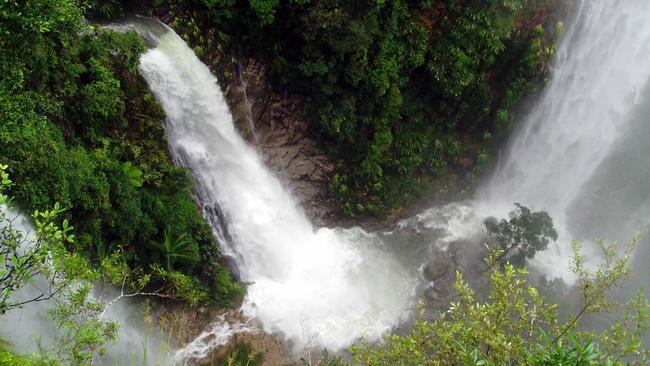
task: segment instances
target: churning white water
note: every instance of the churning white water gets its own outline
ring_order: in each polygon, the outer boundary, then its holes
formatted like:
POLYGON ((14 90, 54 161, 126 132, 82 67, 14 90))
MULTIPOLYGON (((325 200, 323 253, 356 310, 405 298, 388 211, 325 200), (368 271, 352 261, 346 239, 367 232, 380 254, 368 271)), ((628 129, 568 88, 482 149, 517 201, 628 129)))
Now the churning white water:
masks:
POLYGON ((246 316, 259 320, 264 331, 281 333, 299 347, 310 340, 321 346, 333 349, 343 348, 362 336, 373 341, 408 317, 418 272, 402 265, 376 236, 357 229, 345 230, 315 229, 279 180, 266 168, 254 149, 243 140, 236 130, 216 78, 172 30, 167 29, 160 36, 154 36, 155 47, 142 56, 140 70, 166 112, 170 146, 178 161, 191 169, 200 191, 200 199, 208 216, 218 211, 223 230, 221 243, 225 252, 233 257, 245 281, 251 282, 243 307, 246 316))

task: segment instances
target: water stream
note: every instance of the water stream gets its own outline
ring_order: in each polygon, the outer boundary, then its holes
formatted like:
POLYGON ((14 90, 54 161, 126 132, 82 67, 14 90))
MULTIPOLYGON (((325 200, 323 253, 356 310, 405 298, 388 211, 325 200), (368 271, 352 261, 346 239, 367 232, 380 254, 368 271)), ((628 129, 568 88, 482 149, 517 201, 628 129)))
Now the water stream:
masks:
POLYGON ((520 130, 514 134, 495 175, 480 191, 479 200, 493 209, 516 202, 548 211, 554 219, 560 233, 558 244, 539 257, 535 264, 551 275, 566 276, 570 247, 567 242, 574 239, 592 240, 598 237, 626 242, 648 222, 648 162, 644 157, 648 141, 648 80, 650 76, 650 2, 643 0, 592 0, 580 2, 576 16, 559 47, 552 77, 541 97, 520 125, 520 130))

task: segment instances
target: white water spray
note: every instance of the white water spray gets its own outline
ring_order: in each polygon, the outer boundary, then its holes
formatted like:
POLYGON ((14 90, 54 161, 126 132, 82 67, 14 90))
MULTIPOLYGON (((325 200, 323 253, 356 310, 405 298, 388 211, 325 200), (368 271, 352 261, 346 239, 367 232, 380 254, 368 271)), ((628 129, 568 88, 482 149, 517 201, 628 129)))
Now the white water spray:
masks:
POLYGON ((221 243, 226 253, 233 256, 245 281, 251 282, 243 307, 245 315, 259 320, 264 331, 281 333, 295 344, 297 352, 305 343, 305 333, 319 345, 334 350, 347 346, 360 337, 375 340, 408 317, 417 277, 417 269, 402 265, 378 237, 358 229, 345 230, 315 229, 277 178, 266 168, 254 149, 245 143, 233 126, 232 118, 215 78, 208 69, 173 31, 168 30, 155 39, 156 47, 142 56, 140 69, 151 89, 166 110, 170 147, 180 163, 191 168, 200 190, 200 199, 208 216, 218 211, 220 220, 227 235, 222 235, 221 243))
POLYGON ((418 215, 417 220, 431 227, 446 225, 455 237, 472 237, 485 230, 481 223, 487 216, 505 217, 516 201, 535 210, 545 210, 552 216, 560 237, 556 245, 537 255, 531 264, 552 277, 572 278, 568 267, 571 251, 570 240, 591 240, 601 237, 626 242, 649 221, 650 208, 646 198, 650 196, 650 187, 647 183, 650 167, 634 156, 647 153, 644 148, 650 136, 639 120, 647 108, 650 71, 650 2, 645 0, 586 0, 579 3, 575 17, 561 42, 550 80, 541 96, 511 138, 494 175, 479 190, 477 199, 469 203, 455 203, 443 210, 435 208, 418 215), (612 210, 612 201, 597 195, 609 195, 613 192, 624 192, 629 196, 617 201, 616 210, 612 210), (464 206, 452 220, 440 217, 439 212, 451 212, 454 206, 464 206), (623 144, 626 149, 625 160, 610 161, 623 144), (627 229, 612 232, 614 226, 627 229), (629 178, 625 180, 613 178, 618 176, 629 178))
POLYGON ((202 360, 209 356, 211 351, 217 349, 218 347, 226 345, 232 336, 237 333, 253 333, 258 332, 256 328, 250 325, 239 322, 232 324, 225 319, 225 315, 222 315, 212 323, 197 337, 190 343, 181 349, 177 351, 173 358, 172 364, 177 364, 191 360, 202 360))
MULTIPOLYGON (((631 124, 635 111, 646 102, 643 97, 650 75, 650 2, 643 0, 593 0, 580 2, 575 20, 570 27, 559 49, 552 79, 538 102, 522 123, 521 129, 512 137, 510 145, 493 179, 485 186, 480 195, 483 204, 496 207, 519 202, 533 208, 546 210, 554 219, 560 234, 559 245, 542 254, 536 264, 552 275, 566 274, 570 248, 569 241, 573 239, 596 239, 583 237, 568 224, 578 216, 591 214, 587 212, 569 212, 569 208, 592 185, 589 181, 631 124)), ((635 233, 627 233, 628 237, 615 239, 629 239, 635 233)), ((627 185, 633 182, 618 182, 619 185, 627 185)), ((594 235, 607 236, 605 231, 594 235)), ((647 190, 638 195, 648 194, 647 190)))

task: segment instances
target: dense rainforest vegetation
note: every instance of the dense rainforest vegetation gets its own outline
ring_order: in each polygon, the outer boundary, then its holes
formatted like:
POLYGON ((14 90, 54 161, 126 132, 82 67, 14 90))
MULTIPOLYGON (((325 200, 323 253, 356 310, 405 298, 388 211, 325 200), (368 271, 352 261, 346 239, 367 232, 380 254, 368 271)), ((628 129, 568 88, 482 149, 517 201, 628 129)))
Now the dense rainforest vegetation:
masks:
POLYGON ((304 95, 307 114, 318 127, 318 137, 339 164, 330 184, 333 200, 348 214, 383 214, 418 197, 442 197, 467 193, 486 164, 495 153, 498 141, 508 127, 515 105, 544 76, 557 34, 553 14, 560 6, 553 0, 425 1, 344 1, 212 0, 180 1, 169 0, 135 2, 95 1, 96 16, 117 17, 126 10, 157 8, 172 14, 175 23, 200 57, 215 46, 235 59, 242 53, 252 55, 267 65, 267 78, 274 88, 304 95))
POLYGON ((152 286, 176 285, 168 287, 167 295, 191 298, 193 302, 211 299, 226 304, 241 291, 218 261, 219 251, 211 230, 193 199, 191 179, 186 171, 173 165, 168 150, 163 122, 164 113, 138 74, 139 55, 145 50, 144 41, 134 33, 118 33, 87 24, 83 15, 85 7, 76 0, 3 2, 0 8, 0 69, 3 76, 0 83, 0 161, 8 166, 12 178, 20 183, 9 187, 19 206, 29 211, 50 209, 57 201, 65 210, 63 217, 75 223, 77 238, 70 250, 81 253, 97 265, 109 257, 114 262, 125 262, 134 272, 133 281, 147 273, 153 275, 152 286))

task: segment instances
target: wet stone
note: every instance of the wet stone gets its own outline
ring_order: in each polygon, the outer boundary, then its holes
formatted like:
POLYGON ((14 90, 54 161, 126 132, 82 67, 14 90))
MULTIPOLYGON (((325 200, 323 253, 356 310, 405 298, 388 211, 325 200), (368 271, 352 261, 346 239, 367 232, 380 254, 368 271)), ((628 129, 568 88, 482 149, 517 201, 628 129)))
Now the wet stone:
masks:
POLYGON ((448 271, 451 265, 451 260, 447 254, 443 252, 437 252, 430 262, 425 266, 424 271, 424 276, 429 280, 434 281, 439 279, 443 277, 448 271))

